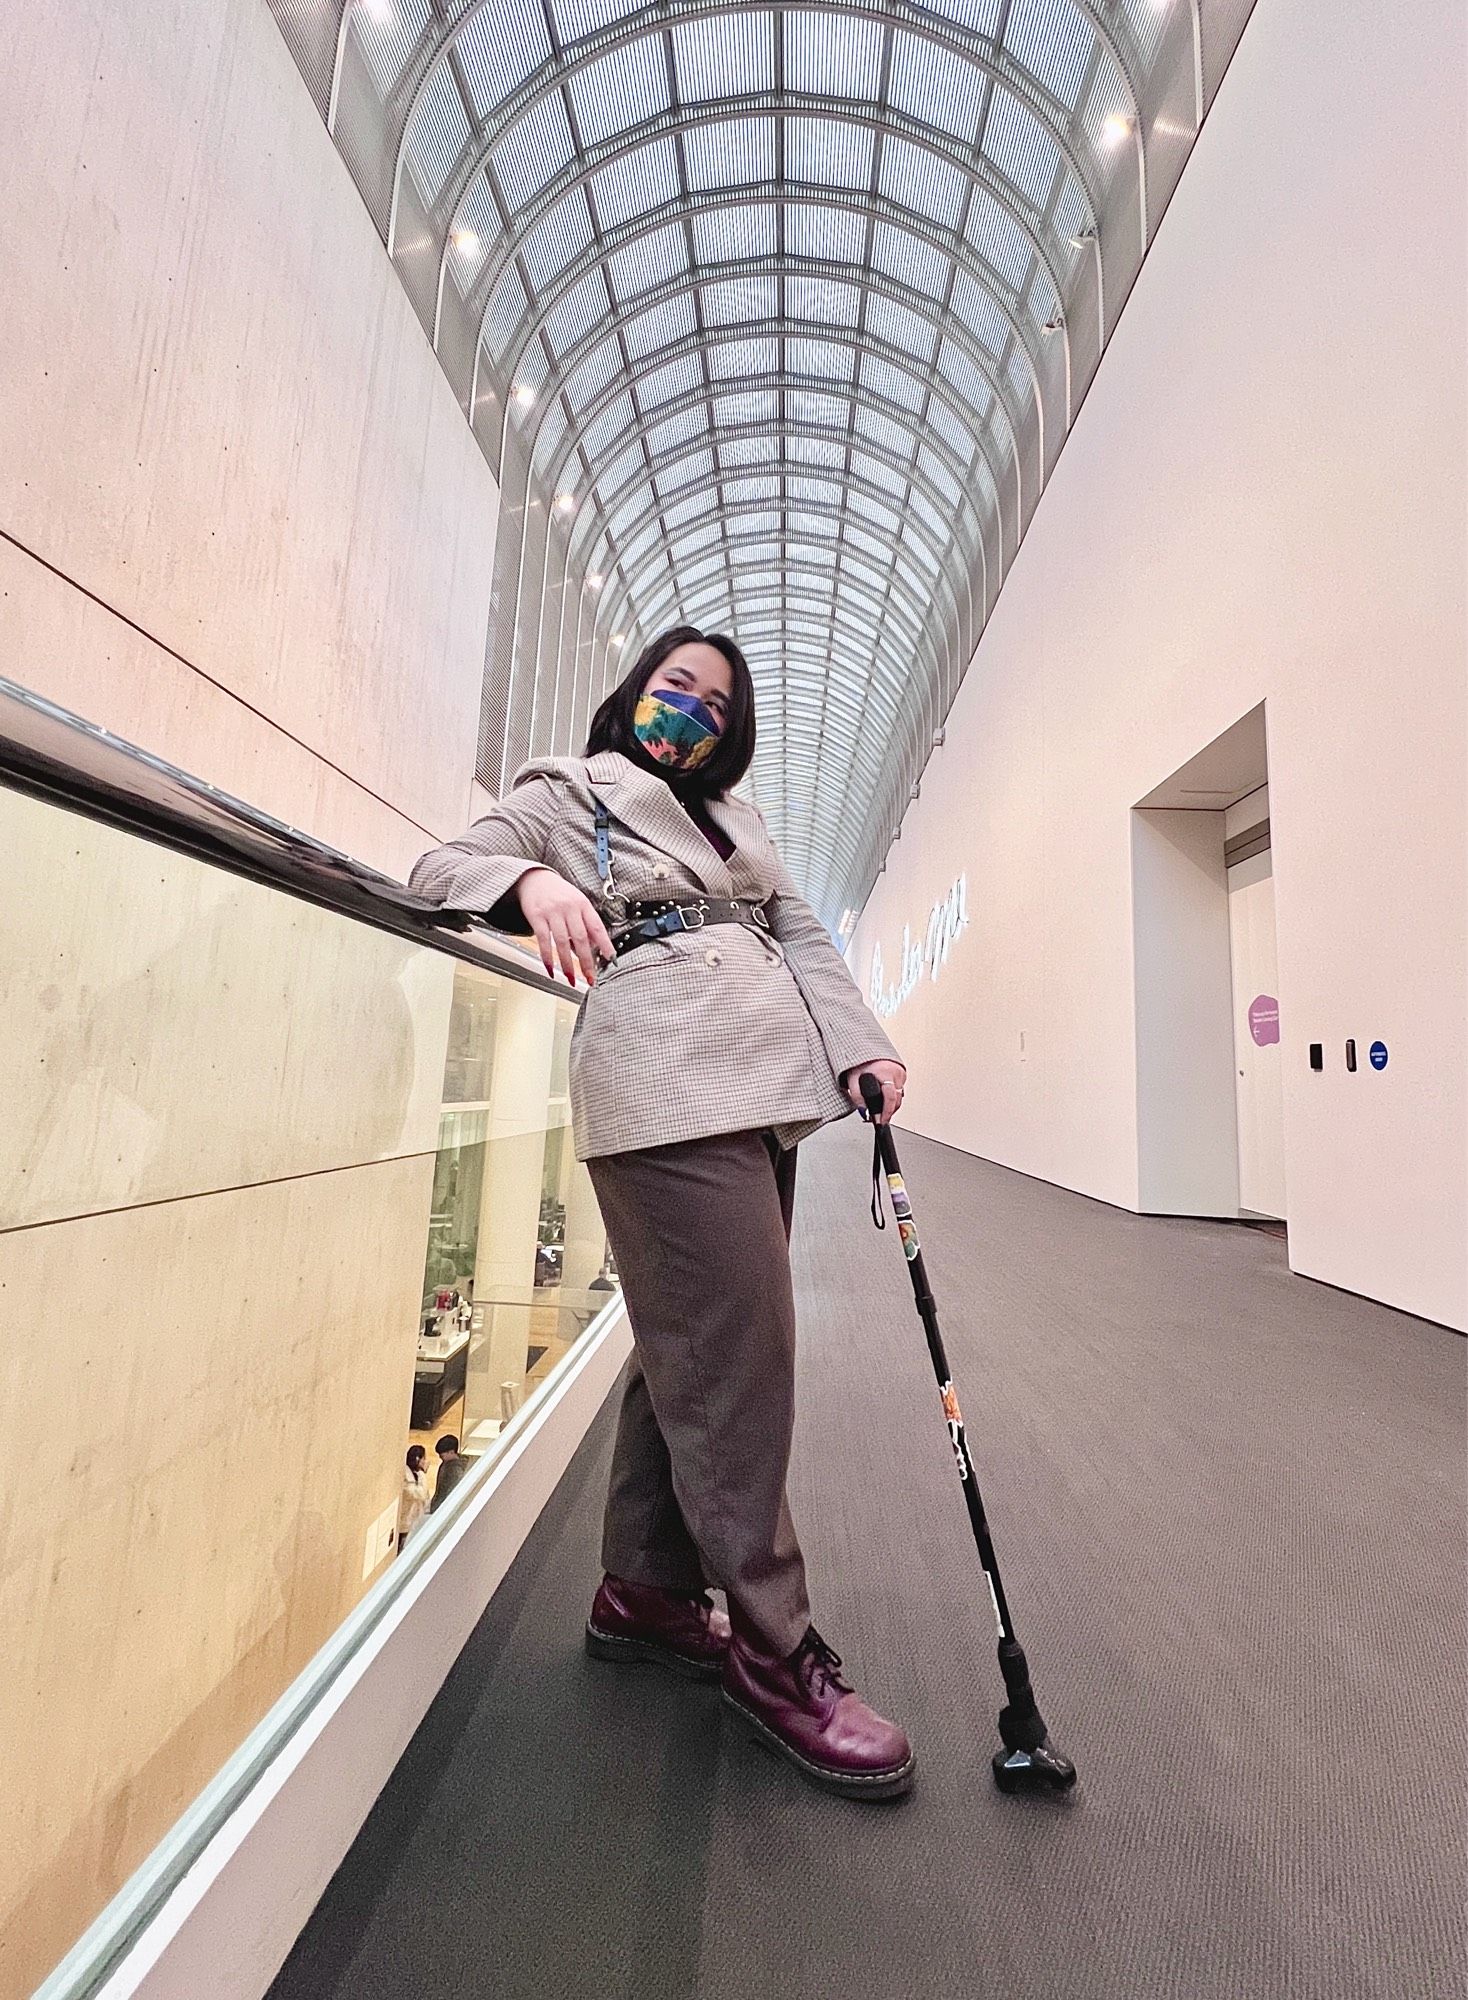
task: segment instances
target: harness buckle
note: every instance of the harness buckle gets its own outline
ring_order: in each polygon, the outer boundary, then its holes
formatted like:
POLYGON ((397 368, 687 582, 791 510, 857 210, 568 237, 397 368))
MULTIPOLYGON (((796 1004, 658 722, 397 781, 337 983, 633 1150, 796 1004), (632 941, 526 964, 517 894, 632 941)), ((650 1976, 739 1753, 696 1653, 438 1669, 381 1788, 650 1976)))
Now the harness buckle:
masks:
POLYGON ((707 910, 706 904, 700 903, 694 906, 677 905, 680 927, 685 931, 695 931, 704 927, 707 910), (689 921, 691 916, 697 921, 689 921))

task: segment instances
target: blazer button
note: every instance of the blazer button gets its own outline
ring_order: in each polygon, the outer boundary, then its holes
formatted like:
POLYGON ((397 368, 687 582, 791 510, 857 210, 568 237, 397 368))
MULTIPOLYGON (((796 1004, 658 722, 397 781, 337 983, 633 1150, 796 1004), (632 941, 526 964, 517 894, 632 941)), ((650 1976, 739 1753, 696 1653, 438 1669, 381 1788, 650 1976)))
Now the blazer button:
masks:
POLYGON ((666 879, 669 875, 670 871, 666 865, 662 863, 658 863, 653 866, 652 872, 654 879, 661 880, 666 879))
POLYGON ((721 955, 717 950, 711 949, 705 952, 705 963, 712 968, 716 967, 722 962, 721 955))

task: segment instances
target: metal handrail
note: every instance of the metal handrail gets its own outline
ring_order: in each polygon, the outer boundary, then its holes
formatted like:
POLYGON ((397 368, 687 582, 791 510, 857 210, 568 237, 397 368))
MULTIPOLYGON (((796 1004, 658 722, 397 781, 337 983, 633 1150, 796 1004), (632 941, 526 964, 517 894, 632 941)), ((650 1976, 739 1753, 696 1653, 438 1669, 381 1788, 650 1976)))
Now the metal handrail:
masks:
POLYGON ((125 831, 366 925, 580 1005, 583 994, 544 972, 526 953, 490 932, 466 935, 479 920, 473 913, 441 910, 391 878, 7 679, 0 677, 0 784, 125 831))

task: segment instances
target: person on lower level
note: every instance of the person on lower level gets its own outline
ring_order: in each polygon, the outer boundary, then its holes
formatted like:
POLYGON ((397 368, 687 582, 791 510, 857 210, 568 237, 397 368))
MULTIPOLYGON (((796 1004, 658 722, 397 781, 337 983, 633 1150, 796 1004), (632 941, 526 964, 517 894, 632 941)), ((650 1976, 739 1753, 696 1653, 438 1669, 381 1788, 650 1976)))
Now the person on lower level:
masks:
POLYGON ((423 1444, 413 1444, 407 1451, 402 1489, 400 1494, 397 1527, 397 1544, 400 1551, 409 1537, 430 1511, 430 1495, 426 1468, 427 1454, 423 1444))
POLYGON ((585 756, 533 761, 485 819, 417 863, 410 885, 431 902, 535 935, 546 967, 590 988, 571 1042, 571 1094, 577 1152, 591 1173, 627 1304, 636 1349, 625 1380, 603 1535, 604 1577, 592 1603, 585 1643, 602 1660, 655 1660, 691 1677, 715 1679, 749 1726, 818 1784, 861 1798, 893 1797, 910 1787, 916 1762, 904 1731, 862 1702, 812 1623, 805 1566, 785 1493, 794 1415, 795 1314, 788 1249, 798 1140, 859 1104, 861 1074, 880 1079, 884 1121, 900 1106, 906 1072, 818 918, 795 890, 756 807, 732 794, 755 753, 755 698, 749 670, 734 641, 681 626, 654 640, 595 716, 585 756), (725 1591, 728 1617, 711 1604, 709 1586, 725 1591))
POLYGON ((434 1449, 439 1462, 429 1513, 437 1512, 471 1468, 471 1461, 460 1453, 459 1438, 454 1434, 445 1434, 436 1441, 434 1449))

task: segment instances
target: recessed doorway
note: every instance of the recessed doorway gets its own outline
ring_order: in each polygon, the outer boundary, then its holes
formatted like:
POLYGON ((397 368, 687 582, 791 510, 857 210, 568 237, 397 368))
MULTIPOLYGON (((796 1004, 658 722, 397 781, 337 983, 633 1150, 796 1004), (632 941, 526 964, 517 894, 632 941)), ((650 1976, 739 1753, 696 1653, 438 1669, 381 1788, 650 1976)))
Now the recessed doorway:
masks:
POLYGON ((1225 812, 1225 824, 1240 1212, 1246 1216, 1283 1221, 1286 1213, 1280 1023, 1273 876, 1267 784, 1225 812))
POLYGON ((1236 1217, 1252 1224, 1280 1228, 1286 1219, 1282 1012, 1277 965, 1266 724, 1262 703, 1239 719, 1138 801, 1131 817, 1135 965, 1139 1206, 1145 1212, 1236 1217))

